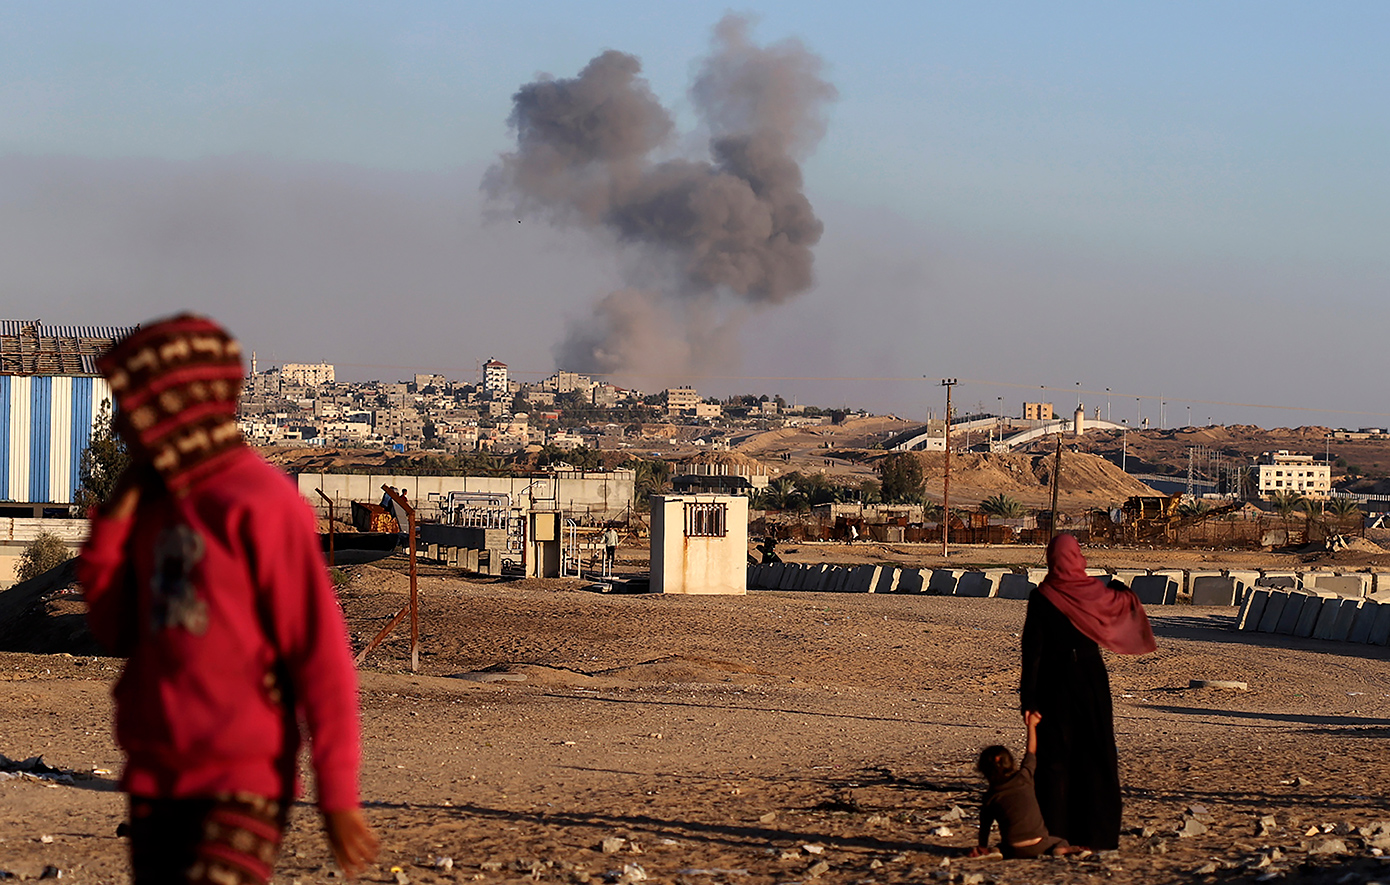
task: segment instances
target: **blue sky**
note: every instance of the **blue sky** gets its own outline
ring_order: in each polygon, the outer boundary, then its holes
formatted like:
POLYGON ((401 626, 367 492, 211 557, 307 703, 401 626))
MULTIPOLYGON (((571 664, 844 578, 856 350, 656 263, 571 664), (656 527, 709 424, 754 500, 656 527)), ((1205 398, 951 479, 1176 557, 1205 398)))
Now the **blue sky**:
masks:
MULTIPOLYGON (((918 416, 937 405, 921 376, 972 378, 959 392, 969 403, 1019 399, 1030 386, 1117 391, 1176 403, 1167 414, 1266 424, 1390 425, 1378 373, 1390 278, 1390 62, 1383 48, 1390 7, 1372 3, 801 4, 751 3, 758 42, 797 38, 825 60, 825 76, 838 90, 823 141, 804 166, 807 192, 825 223, 813 291, 742 323, 742 356, 724 377, 694 380, 711 393, 757 390, 918 416)), ((611 250, 570 230, 499 230, 476 191, 481 173, 509 144, 510 95, 541 72, 571 77, 602 49, 631 51, 686 135, 686 152, 702 150, 685 90, 725 5, 686 3, 134 4, 0 3, 0 235, 8 315, 66 322, 131 322, 186 305, 223 318, 253 347, 282 360, 329 358, 362 375, 390 375, 397 366, 461 370, 493 355, 534 373, 553 369, 552 345, 595 299, 620 283, 611 250)))

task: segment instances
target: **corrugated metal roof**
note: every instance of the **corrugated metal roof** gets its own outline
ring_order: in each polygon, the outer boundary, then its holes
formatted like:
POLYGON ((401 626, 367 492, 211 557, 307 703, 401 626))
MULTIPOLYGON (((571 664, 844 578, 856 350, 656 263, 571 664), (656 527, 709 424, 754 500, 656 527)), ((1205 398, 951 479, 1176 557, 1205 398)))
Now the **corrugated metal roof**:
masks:
POLYGON ((70 325, 46 326, 39 320, 0 320, 0 374, 25 375, 96 375, 95 358, 139 326, 86 326, 70 325))

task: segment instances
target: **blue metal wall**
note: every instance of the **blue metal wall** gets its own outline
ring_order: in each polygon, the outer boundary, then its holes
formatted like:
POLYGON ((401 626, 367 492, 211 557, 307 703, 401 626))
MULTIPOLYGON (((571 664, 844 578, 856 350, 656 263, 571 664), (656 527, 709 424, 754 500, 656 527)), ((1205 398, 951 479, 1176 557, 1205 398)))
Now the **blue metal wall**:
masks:
POLYGON ((110 393, 104 379, 78 376, 46 376, 0 375, 0 502, 69 504, 77 487, 80 458, 90 441, 93 422, 110 393))

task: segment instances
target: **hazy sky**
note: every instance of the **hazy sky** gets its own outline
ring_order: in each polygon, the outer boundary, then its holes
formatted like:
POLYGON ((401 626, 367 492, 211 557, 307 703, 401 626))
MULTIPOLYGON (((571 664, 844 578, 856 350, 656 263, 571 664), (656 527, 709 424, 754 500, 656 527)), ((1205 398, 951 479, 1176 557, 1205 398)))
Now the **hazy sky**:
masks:
MULTIPOLYGON (((1016 413, 1023 399, 1074 405, 1078 380, 1088 407, 1157 423, 1161 394, 1170 426, 1212 420, 1267 425, 1390 426, 1383 379, 1390 295, 1390 7, 1382 3, 801 3, 745 4, 757 44, 796 39, 825 62, 820 73, 839 93, 825 112, 825 135, 803 166, 806 193, 823 224, 811 289, 775 307, 739 309, 705 377, 616 377, 647 389, 685 381, 708 393, 767 392, 825 405, 855 404, 916 418, 943 407, 939 378, 959 377, 958 403, 1016 413)), ((103 4, 0 2, 0 315, 56 323, 131 323, 186 307, 223 319, 266 363, 331 360, 349 380, 434 371, 472 380, 479 362, 496 356, 529 381, 554 370, 556 348, 602 297, 626 284, 629 256, 598 231, 558 228, 490 202, 478 190, 484 172, 517 143, 506 125, 516 90, 543 74, 569 79, 606 48, 632 53, 677 126, 668 154, 707 160, 706 136, 688 91, 725 5, 647 2, 103 4)))

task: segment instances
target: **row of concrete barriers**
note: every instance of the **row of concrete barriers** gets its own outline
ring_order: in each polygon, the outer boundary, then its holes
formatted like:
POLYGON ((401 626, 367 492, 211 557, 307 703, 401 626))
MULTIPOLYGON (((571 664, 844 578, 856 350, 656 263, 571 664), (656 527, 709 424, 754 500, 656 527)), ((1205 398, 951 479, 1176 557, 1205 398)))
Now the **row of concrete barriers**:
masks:
MULTIPOLYGON (((826 564, 774 563, 749 565, 747 584, 750 589, 800 590, 818 592, 903 593, 985 598, 1025 599, 1046 575, 1046 569, 1015 570, 1002 568, 981 570, 900 568, 879 565, 837 566, 826 564)), ((1343 598, 1364 598, 1380 590, 1390 594, 1390 574, 1243 570, 1131 569, 1096 569, 1086 571, 1105 580, 1116 579, 1133 589, 1145 605, 1172 605, 1182 601, 1201 606, 1234 606, 1253 588, 1301 590, 1305 588, 1343 598)))
POLYGON ((1237 630, 1273 633, 1333 641, 1385 645, 1390 644, 1390 593, 1363 598, 1316 589, 1252 587, 1245 595, 1237 619, 1237 630))

